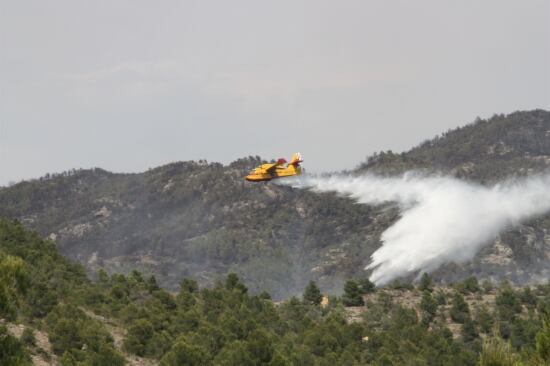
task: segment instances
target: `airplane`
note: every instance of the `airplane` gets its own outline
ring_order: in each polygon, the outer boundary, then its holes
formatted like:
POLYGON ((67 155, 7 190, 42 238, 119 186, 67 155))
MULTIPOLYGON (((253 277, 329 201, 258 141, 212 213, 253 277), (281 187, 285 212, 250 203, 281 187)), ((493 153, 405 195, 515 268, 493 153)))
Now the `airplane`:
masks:
POLYGON ((300 163, 303 161, 300 153, 294 153, 289 163, 283 158, 278 159, 276 163, 263 164, 251 171, 245 178, 248 181, 254 182, 267 181, 280 178, 298 175, 302 174, 302 170, 300 163))

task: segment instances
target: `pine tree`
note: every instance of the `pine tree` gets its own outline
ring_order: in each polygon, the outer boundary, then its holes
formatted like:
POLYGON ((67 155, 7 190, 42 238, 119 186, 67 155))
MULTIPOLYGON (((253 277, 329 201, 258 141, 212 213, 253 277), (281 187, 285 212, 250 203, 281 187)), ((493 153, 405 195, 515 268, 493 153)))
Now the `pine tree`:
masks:
POLYGON ((147 287, 149 291, 149 292, 153 292, 159 290, 160 288, 157 283, 156 279, 154 275, 152 275, 148 278, 147 283, 147 287))
POLYGON ((190 344, 183 338, 176 341, 169 352, 164 355, 160 362, 160 366, 177 366, 181 365, 198 366, 202 366, 207 364, 208 356, 204 348, 193 344, 190 344))
POLYGON ((314 281, 310 281, 304 292, 303 297, 304 302, 309 303, 315 305, 319 305, 321 302, 323 297, 319 289, 314 281))
POLYGON ((100 268, 97 273, 97 279, 100 284, 104 285, 108 284, 109 280, 109 277, 106 271, 102 268, 100 268))
POLYGON ((194 293, 198 292, 199 288, 197 282, 194 280, 186 278, 184 278, 180 283, 180 292, 194 293))
POLYGON ((422 291, 432 291, 432 280, 430 276, 425 272, 424 272, 421 277, 420 282, 418 288, 422 291))
POLYGON ((476 321, 479 325, 480 330, 485 334, 489 334, 494 324, 494 320, 492 315, 486 305, 482 305, 477 308, 476 315, 476 321))
POLYGON ((242 293, 246 293, 248 290, 246 286, 241 282, 237 274, 233 273, 229 273, 226 278, 226 289, 231 290, 236 289, 242 292, 242 293))
POLYGON ((422 299, 420 304, 420 308, 422 311, 422 324, 427 326, 431 323, 434 318, 436 314, 438 305, 436 301, 428 290, 423 291, 422 299))
POLYGON ((359 280, 359 285, 363 294, 366 294, 375 292, 376 287, 374 283, 372 282, 367 278, 362 278, 364 279, 359 280))
POLYGON ((461 293, 455 292, 453 296, 452 302, 452 306, 450 310, 450 315, 453 321, 460 323, 464 323, 469 317, 469 309, 468 305, 465 301, 461 293))
POLYGON ((470 317, 467 317, 463 325, 461 334, 464 342, 467 343, 473 342, 475 339, 479 338, 479 335, 477 331, 474 323, 470 317))
POLYGON ((470 276, 463 281, 463 288, 466 294, 467 293, 476 293, 480 291, 481 291, 477 278, 474 276, 470 276))
POLYGON ((357 282, 352 280, 348 280, 345 284, 344 289, 344 294, 342 298, 342 301, 345 306, 363 306, 364 304, 361 291, 357 282))

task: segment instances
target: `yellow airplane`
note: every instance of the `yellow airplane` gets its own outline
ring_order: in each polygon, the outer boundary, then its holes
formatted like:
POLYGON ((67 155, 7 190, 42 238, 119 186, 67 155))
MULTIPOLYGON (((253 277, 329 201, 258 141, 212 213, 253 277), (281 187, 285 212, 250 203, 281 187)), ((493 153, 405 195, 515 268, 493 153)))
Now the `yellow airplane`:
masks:
POLYGON ((274 179, 298 175, 302 174, 302 169, 299 164, 303 161, 300 153, 296 153, 292 155, 291 161, 288 164, 285 159, 281 158, 275 163, 263 164, 251 171, 245 178, 248 181, 254 182, 267 181, 274 179))

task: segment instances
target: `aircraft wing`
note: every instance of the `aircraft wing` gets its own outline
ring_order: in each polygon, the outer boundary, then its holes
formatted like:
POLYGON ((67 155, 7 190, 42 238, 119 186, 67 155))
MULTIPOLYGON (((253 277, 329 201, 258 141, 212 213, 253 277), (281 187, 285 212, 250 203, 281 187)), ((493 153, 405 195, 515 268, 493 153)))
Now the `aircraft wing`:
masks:
POLYGON ((269 173, 271 173, 276 170, 277 164, 275 163, 271 164, 269 166, 265 167, 265 171, 269 173))

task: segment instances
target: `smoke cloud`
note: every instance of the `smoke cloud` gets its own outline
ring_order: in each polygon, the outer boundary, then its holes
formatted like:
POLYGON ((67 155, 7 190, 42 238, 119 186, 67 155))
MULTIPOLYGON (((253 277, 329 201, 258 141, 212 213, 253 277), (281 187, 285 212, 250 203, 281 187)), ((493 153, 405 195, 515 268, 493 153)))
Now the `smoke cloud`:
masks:
POLYGON ((461 263, 472 259, 477 252, 505 229, 550 210, 550 174, 523 179, 505 181, 490 187, 462 181, 455 178, 439 176, 424 176, 414 173, 407 173, 399 177, 383 177, 367 175, 357 177, 337 175, 326 177, 298 177, 282 183, 299 188, 309 189, 320 192, 332 191, 348 196, 363 204, 380 204, 388 202, 397 202, 401 211, 401 216, 396 222, 384 231, 381 238, 383 245, 371 255, 371 263, 365 268, 373 270, 370 279, 378 285, 384 284, 398 277, 414 272, 431 272, 443 264, 450 262, 461 263))

